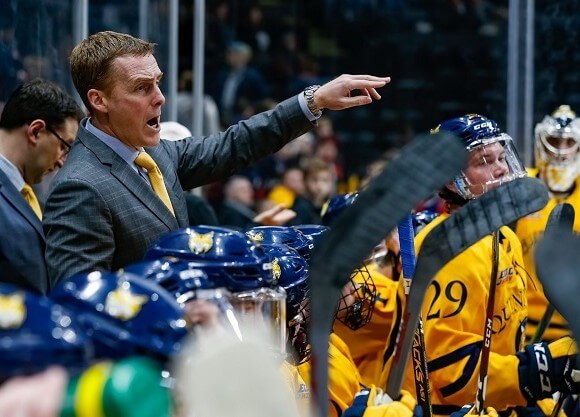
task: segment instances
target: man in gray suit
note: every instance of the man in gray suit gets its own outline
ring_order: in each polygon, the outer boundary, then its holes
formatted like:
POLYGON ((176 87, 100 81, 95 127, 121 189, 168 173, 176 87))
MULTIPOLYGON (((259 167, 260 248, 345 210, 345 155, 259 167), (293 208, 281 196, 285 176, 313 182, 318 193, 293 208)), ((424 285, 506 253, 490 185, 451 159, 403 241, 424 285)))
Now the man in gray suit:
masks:
POLYGON ((83 115, 81 110, 72 97, 55 84, 39 79, 35 79, 17 88, 8 99, 0 118, 0 282, 9 283, 44 294, 50 290, 51 284, 48 278, 44 255, 45 247, 45 240, 41 222, 42 212, 38 201, 31 186, 40 182, 44 175, 62 166, 77 132, 79 122, 83 115))
POLYGON ((129 35, 112 32, 101 32, 90 36, 75 47, 70 58, 73 82, 91 117, 83 120, 66 165, 59 173, 52 184, 46 206, 44 225, 47 241, 46 259, 50 278, 60 280, 78 272, 96 269, 114 270, 141 259, 149 245, 163 233, 187 226, 188 220, 183 191, 225 178, 283 147, 286 143, 311 129, 324 108, 336 110, 367 104, 380 97, 376 90, 390 81, 388 77, 343 75, 322 86, 314 86, 279 104, 272 110, 256 115, 221 132, 202 138, 188 138, 178 141, 159 140, 161 108, 165 100, 158 86, 162 74, 153 55, 154 45, 129 35), (135 163, 149 155, 155 162, 163 178, 161 192, 153 173, 157 168, 143 169, 135 163), (357 90, 363 93, 351 98, 351 90, 357 90))

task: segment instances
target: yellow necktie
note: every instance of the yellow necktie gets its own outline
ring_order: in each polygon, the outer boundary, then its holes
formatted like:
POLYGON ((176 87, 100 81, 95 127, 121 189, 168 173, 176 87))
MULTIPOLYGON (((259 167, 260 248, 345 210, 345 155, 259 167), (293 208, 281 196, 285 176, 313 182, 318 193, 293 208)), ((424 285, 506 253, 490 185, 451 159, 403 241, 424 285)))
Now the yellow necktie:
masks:
POLYGON ((151 185, 154 191, 175 217, 174 210, 165 185, 162 174, 154 160, 144 151, 139 153, 139 154, 135 160, 135 164, 146 169, 148 174, 151 185))
POLYGON ((31 207, 40 220, 42 220, 42 213, 40 205, 34 192, 31 186, 25 183, 21 191, 21 193, 25 199, 31 207))

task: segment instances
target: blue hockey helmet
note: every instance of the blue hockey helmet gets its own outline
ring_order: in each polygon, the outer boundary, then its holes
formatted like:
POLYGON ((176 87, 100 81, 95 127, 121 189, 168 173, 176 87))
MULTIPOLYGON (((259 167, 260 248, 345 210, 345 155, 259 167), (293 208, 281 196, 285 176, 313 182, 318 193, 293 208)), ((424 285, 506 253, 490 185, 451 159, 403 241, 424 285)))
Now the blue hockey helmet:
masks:
POLYGON ((415 235, 423 228, 436 218, 439 214, 431 210, 423 210, 412 215, 412 222, 414 230, 415 235))
POLYGON ((132 274, 155 282, 172 294, 180 304, 196 297, 196 290, 217 288, 210 280, 207 274, 201 269, 191 265, 187 262, 173 257, 165 257, 155 260, 147 260, 128 265, 124 268, 124 272, 132 274))
POLYGON ((247 236, 240 232, 225 228, 210 226, 196 226, 168 233, 159 238, 146 253, 145 259, 150 260, 171 256, 187 262, 189 269, 201 269, 207 274, 210 282, 216 287, 223 287, 233 292, 258 288, 271 285, 273 280, 270 256, 265 253, 263 249, 254 244, 247 236))
POLYGON ((455 192, 467 200, 476 198, 482 194, 504 183, 526 175, 524 167, 515 148, 512 138, 500 130, 496 122, 484 116, 476 114, 467 114, 467 115, 446 120, 430 131, 433 135, 443 131, 449 132, 462 140, 470 155, 468 165, 454 180, 455 192))
POLYGON ((307 237, 311 239, 313 244, 316 245, 324 235, 329 229, 329 227, 323 225, 313 224, 303 224, 301 225, 297 225, 293 227, 303 233, 307 237))
POLYGON ((263 244, 264 249, 273 257, 273 272, 278 283, 286 292, 286 320, 288 335, 287 341, 290 346, 286 349, 288 361, 295 365, 305 362, 309 358, 310 350, 307 335, 307 329, 309 316, 308 312, 309 272, 308 264, 305 259, 300 256, 297 251, 284 244, 263 244))
POLYGON ((352 192, 354 193, 343 194, 334 196, 327 202, 326 202, 321 211, 322 223, 326 226, 332 226, 337 217, 341 214, 346 207, 354 203, 358 197, 358 192, 352 192))
POLYGON ((298 230, 292 227, 276 226, 259 226, 251 228, 246 231, 246 235, 255 243, 258 245, 265 244, 281 244, 286 245, 294 249, 307 261, 310 259, 310 253, 314 246, 311 240, 298 230))
POLYGON ((56 364, 64 366, 70 373, 78 372, 88 366, 93 353, 92 345, 87 335, 76 323, 74 319, 67 310, 45 297, 18 288, 10 284, 0 283, 0 380, 19 375, 25 375, 40 372, 52 365, 56 364))
POLYGON ((308 283, 309 269, 308 264, 304 258, 294 249, 286 245, 273 243, 275 244, 264 244, 263 247, 273 258, 272 263, 275 282, 286 291, 287 316, 291 320, 298 312, 300 305, 308 295, 308 283))
POLYGON ((78 323, 94 341, 96 357, 116 359, 134 355, 143 355, 166 361, 181 349, 182 341, 188 330, 183 310, 170 293, 154 282, 140 278, 132 274, 121 272, 116 273, 95 271, 88 273, 81 273, 74 275, 54 288, 50 295, 52 299, 73 312, 78 323))

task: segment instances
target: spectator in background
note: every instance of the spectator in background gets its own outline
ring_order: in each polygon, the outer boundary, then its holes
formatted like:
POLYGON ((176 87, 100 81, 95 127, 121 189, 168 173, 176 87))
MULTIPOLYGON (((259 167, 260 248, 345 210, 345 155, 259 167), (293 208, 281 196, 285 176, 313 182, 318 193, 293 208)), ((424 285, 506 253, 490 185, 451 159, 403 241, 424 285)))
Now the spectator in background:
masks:
POLYGON ((249 45, 237 41, 231 43, 228 47, 226 56, 227 62, 227 67, 219 71, 216 79, 216 83, 212 89, 214 100, 218 105, 223 125, 229 125, 243 118, 241 116, 246 110, 246 106, 256 106, 262 101, 268 98, 270 94, 270 89, 263 75, 256 69, 248 65, 252 58, 252 51, 249 45))
MULTIPOLYGON (((193 117, 194 103, 192 95, 193 73, 191 70, 186 70, 180 74, 177 98, 178 115, 177 116, 179 123, 189 128, 193 128, 193 117)), ((206 135, 217 132, 221 130, 219 111, 216 103, 210 95, 205 94, 203 98, 203 116, 201 134, 206 135)))
POLYGON ((314 152, 314 156, 329 164, 331 164, 337 181, 340 181, 344 179, 344 168, 340 158, 339 140, 334 131, 332 120, 328 117, 324 116, 319 121, 315 131, 317 137, 317 141, 314 152))
POLYGON ((287 208, 293 207, 296 197, 303 195, 305 191, 304 180, 304 176, 302 170, 296 166, 291 166, 284 171, 278 184, 273 187, 268 196, 268 199, 274 204, 281 204, 287 208))
POLYGON ((297 216, 309 216, 309 218, 304 218, 303 224, 312 223, 317 224, 321 222, 320 214, 323 206, 329 199, 335 195, 337 186, 337 179, 332 165, 320 159, 314 158, 308 162, 304 168, 305 200, 308 204, 308 213, 297 207, 293 208, 297 212, 297 216))
POLYGON ((251 182, 244 176, 236 175, 231 177, 226 183, 224 187, 224 199, 218 211, 218 217, 221 225, 234 228, 245 229, 254 225, 254 218, 256 214, 254 210, 254 191, 251 182))
POLYGON ((224 200, 218 210, 220 225, 236 228, 243 229, 261 225, 282 225, 292 220, 297 214, 281 205, 273 205, 265 207, 258 215, 255 210, 254 190, 250 181, 244 176, 236 175, 229 178, 224 187, 224 200))

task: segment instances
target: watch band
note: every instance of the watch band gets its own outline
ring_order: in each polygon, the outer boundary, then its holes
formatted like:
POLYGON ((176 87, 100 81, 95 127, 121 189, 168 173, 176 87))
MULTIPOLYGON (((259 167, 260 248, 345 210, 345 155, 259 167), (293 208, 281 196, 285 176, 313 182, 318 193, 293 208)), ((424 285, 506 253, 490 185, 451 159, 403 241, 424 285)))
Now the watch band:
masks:
POLYGON ((322 110, 318 107, 316 105, 314 101, 314 92, 320 88, 320 85, 311 85, 313 86, 309 86, 304 89, 304 95, 306 102, 308 108, 315 117, 319 117, 322 113, 322 110))

